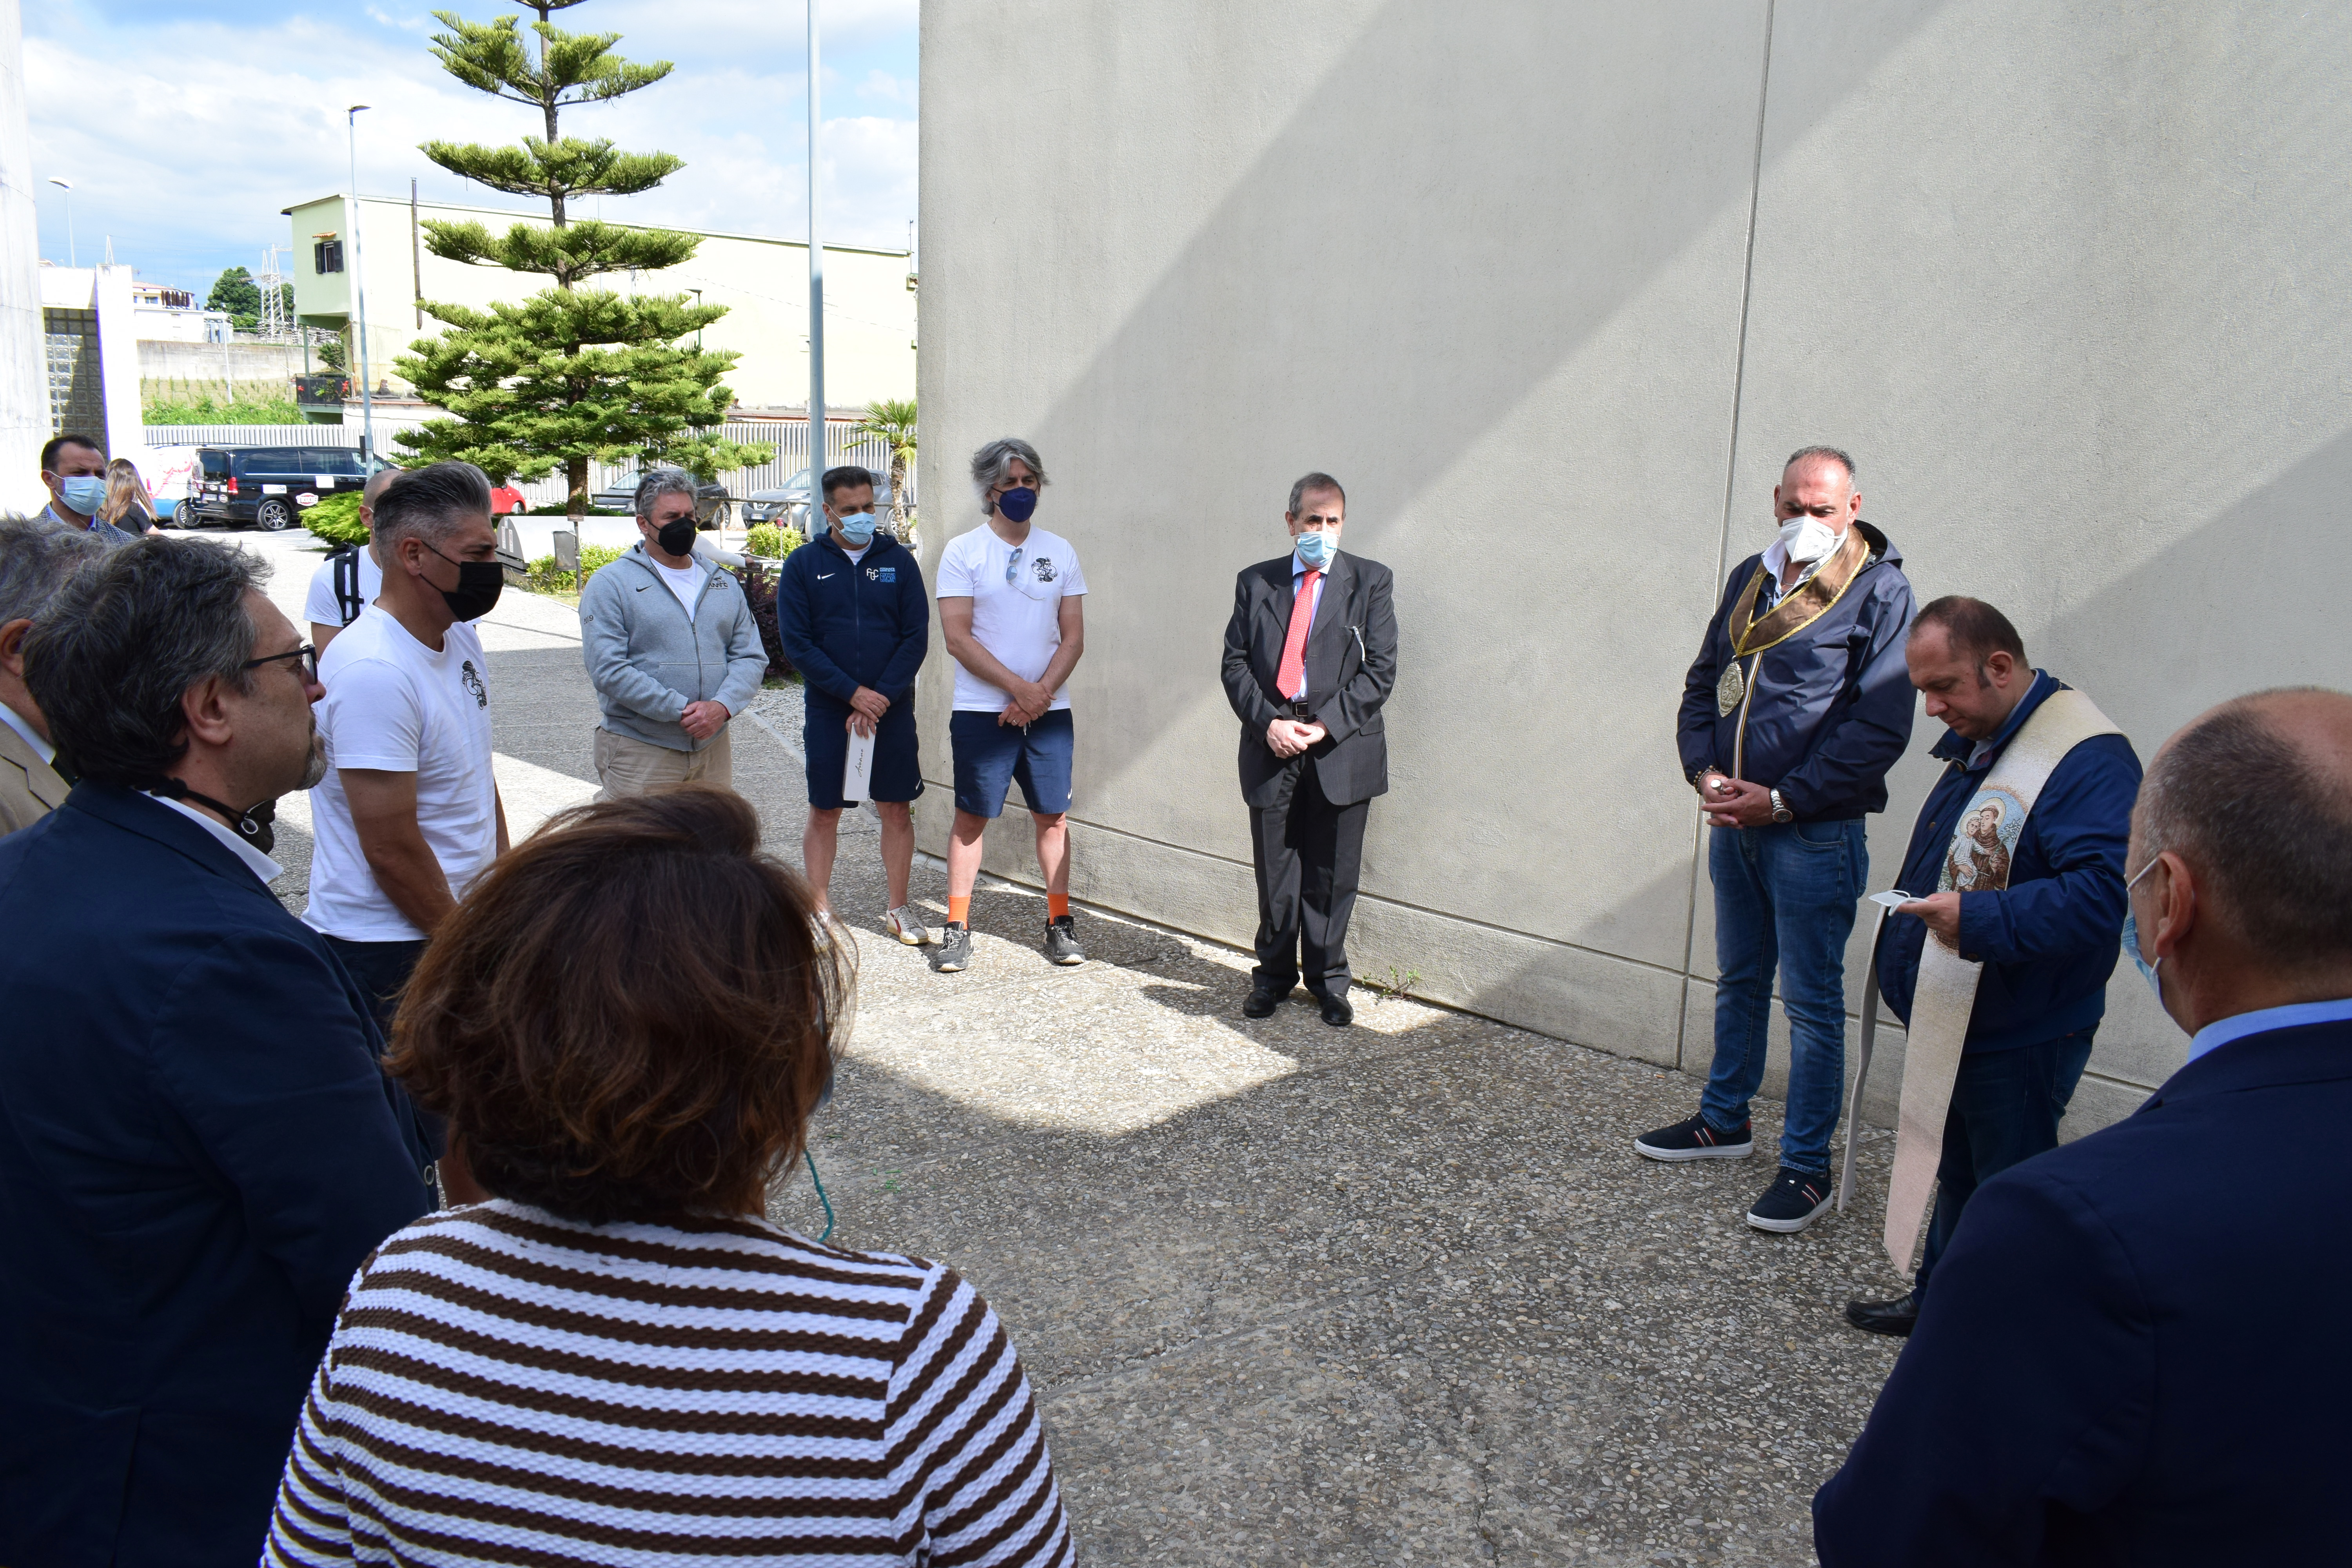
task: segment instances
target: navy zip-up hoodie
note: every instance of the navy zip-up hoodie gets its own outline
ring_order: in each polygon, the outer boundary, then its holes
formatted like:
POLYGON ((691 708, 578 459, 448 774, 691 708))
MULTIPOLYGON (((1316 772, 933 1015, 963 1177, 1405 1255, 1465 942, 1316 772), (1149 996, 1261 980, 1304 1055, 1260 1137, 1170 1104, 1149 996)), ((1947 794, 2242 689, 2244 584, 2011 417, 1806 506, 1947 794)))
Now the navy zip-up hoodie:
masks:
MULTIPOLYGON (((1907 747, 1916 705, 1903 651, 1916 604, 1897 551, 1873 525, 1856 521, 1873 553, 1837 603, 1801 632, 1762 653, 1748 718, 1741 778, 1779 791, 1799 821, 1853 819, 1885 809, 1885 775, 1907 747)), ((1732 572, 1687 679, 1678 722, 1678 750, 1686 780, 1709 767, 1732 773, 1740 713, 1717 714, 1717 682, 1733 658, 1728 622, 1741 591, 1760 563, 1761 552, 1746 559, 1732 572)))
POLYGON ((860 561, 852 563, 830 528, 786 558, 779 578, 776 605, 780 639, 787 658, 803 674, 808 691, 846 705, 860 685, 879 692, 894 704, 909 699, 929 647, 929 603, 917 557, 891 535, 878 531, 860 561))
MULTIPOLYGON (((2141 763, 2124 735, 2101 735, 2079 743, 2057 764, 2035 801, 2013 851, 2007 890, 1961 893, 1960 954, 1984 963, 1964 1049, 1976 1054, 2033 1045, 2095 1025, 2103 1017, 2106 985, 2119 958, 2129 819, 2141 778, 2141 763)), ((1967 764, 1976 743, 1948 730, 1930 753, 1948 764, 1923 805, 1895 887, 1922 898, 1935 891, 1960 814, 2016 732, 2038 706, 2064 684, 2037 668, 2033 683, 2004 724, 1980 768, 1967 764)), ((1881 991, 1892 1010, 1907 1023, 1927 931, 1918 917, 1888 915, 1876 958, 1881 991)))

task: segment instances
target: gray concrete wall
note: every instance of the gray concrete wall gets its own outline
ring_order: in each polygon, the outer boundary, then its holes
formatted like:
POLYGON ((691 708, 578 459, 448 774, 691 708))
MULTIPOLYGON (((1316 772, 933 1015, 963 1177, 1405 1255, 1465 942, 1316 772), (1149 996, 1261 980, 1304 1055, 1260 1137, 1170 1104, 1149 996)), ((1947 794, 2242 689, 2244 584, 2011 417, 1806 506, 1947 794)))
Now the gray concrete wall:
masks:
MULTIPOLYGON (((1038 442, 1055 480, 1038 519, 1078 545, 1090 580, 1088 654, 1073 684, 1080 731, 1076 889, 1083 898, 1244 942, 1255 913, 1216 651, 1236 569, 1279 552, 1287 482, 1316 466, 1349 485, 1349 548, 1394 567, 1404 649, 1390 723, 1394 791, 1374 807, 1354 950, 1360 973, 1419 971, 1424 994, 1571 1039, 1703 1073, 1710 1045, 1712 932, 1691 795, 1680 784, 1671 731, 1681 679, 1729 563, 1769 539, 1769 490, 1789 448, 1829 439, 1862 460, 1866 514, 1904 548, 1921 597, 1967 590, 2007 608, 2039 661, 2092 692, 2144 750, 2218 696, 2286 680, 2352 684, 2338 595, 2352 556, 2341 514, 2352 471, 2352 382, 2343 372, 2352 196, 2341 178, 2352 12, 2249 5, 2057 10, 2030 4, 1516 4, 1466 16, 1437 0, 1336 0, 1281 8, 974 0, 924 11, 924 386, 928 553, 978 520, 960 459, 983 438, 1015 431, 1038 442)), ((2126 966, 2074 1123, 2108 1121, 2179 1062, 2184 1045, 2126 966)), ((1876 886, 1887 884, 1929 774, 1926 719, 1871 836, 1876 886)), ((947 665, 935 659, 922 691, 927 778, 946 783, 947 665)), ((1028 836, 1009 819, 990 865, 1020 875, 1028 836)), ((943 837, 947 790, 924 809, 926 847, 943 837)))
POLYGON ((292 378, 304 371, 304 353, 299 344, 238 342, 223 344, 148 339, 138 342, 139 376, 144 398, 186 399, 201 396, 223 397, 233 390, 236 396, 253 398, 292 398, 292 378))

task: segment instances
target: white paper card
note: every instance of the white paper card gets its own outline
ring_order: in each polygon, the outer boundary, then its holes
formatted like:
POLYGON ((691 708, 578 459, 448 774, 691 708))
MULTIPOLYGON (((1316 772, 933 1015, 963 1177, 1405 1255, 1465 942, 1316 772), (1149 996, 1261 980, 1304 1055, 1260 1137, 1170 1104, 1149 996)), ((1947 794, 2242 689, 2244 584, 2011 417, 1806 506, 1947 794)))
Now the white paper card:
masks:
POLYGON ((859 803, 867 800, 875 746, 875 735, 859 735, 854 727, 849 731, 842 793, 844 803, 859 803))
POLYGON ((1914 900, 1914 895, 1899 890, 1888 890, 1869 895, 1870 901, 1877 903, 1892 911, 1904 904, 1914 900))

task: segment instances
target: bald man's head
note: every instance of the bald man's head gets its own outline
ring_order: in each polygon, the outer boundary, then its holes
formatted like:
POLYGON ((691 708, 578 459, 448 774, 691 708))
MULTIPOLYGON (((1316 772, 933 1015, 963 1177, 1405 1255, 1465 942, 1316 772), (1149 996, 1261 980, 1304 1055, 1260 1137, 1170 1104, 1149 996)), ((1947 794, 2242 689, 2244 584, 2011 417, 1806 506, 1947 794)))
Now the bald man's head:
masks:
POLYGON ((2318 687, 2259 691, 2218 706, 2191 722, 2164 745, 2149 766, 2137 805, 2134 871, 2160 852, 2178 853, 2207 889, 2217 917, 2249 946, 2286 971, 2352 963, 2352 698, 2318 687))

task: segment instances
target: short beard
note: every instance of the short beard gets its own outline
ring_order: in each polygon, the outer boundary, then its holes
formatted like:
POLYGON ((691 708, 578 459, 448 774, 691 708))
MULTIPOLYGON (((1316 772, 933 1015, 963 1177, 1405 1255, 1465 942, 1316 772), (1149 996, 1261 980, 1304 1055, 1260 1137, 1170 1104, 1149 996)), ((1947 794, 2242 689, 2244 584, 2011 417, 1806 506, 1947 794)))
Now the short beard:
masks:
POLYGON ((322 782, 329 769, 322 738, 313 722, 308 759, 298 788, 307 791, 322 782))

